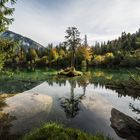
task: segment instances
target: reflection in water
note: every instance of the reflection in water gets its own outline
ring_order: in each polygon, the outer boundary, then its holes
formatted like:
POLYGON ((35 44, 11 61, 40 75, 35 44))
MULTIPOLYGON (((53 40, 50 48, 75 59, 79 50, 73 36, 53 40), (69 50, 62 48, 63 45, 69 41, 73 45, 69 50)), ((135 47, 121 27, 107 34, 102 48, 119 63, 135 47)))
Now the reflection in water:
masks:
POLYGON ((5 113, 0 112, 0 139, 3 140, 10 140, 10 139, 14 140, 14 138, 20 137, 17 135, 11 135, 10 133, 10 129, 13 125, 12 126, 12 121, 16 120, 16 117, 14 116, 9 115, 11 114, 5 113))
MULTIPOLYGON (((50 96, 40 94, 32 92, 26 91, 28 92, 21 93, 14 96, 10 98, 8 98, 4 101, 9 105, 3 108, 3 112, 9 114, 8 116, 9 118, 6 118, 7 122, 8 120, 8 123, 10 118, 10 121, 14 119, 13 123, 12 121, 13 126, 10 129, 10 134, 13 135, 17 134, 19 135, 23 135, 27 130, 31 130, 35 125, 39 125, 40 126, 42 120, 44 120, 48 114, 51 109, 53 100, 52 99, 50 96), (16 116, 16 120, 15 118, 11 118, 9 116, 16 116)), ((4 130, 6 130, 5 127, 4 130)))
MULTIPOLYGON (((61 104, 65 111, 66 112, 67 112, 67 116, 72 117, 73 115, 73 117, 78 113, 79 109, 79 104, 82 98, 80 97, 74 97, 74 89, 76 84, 81 87, 83 88, 83 94, 80 96, 84 96, 87 85, 94 85, 95 88, 99 86, 101 87, 105 87, 106 89, 110 89, 117 92, 115 93, 118 94, 118 97, 121 98, 129 96, 130 97, 135 100, 139 100, 140 96, 140 90, 135 89, 127 87, 121 86, 111 85, 107 84, 102 78, 101 80, 98 84, 98 82, 96 82, 96 78, 98 77, 99 78, 105 76, 106 78, 104 79, 108 79, 107 77, 110 77, 107 75, 106 77, 105 75, 103 72, 94 73, 94 74, 90 72, 86 72, 83 76, 75 78, 70 80, 70 79, 59 78, 59 79, 56 77, 50 78, 52 79, 47 79, 47 83, 52 86, 53 86, 55 82, 57 84, 61 87, 63 85, 67 86, 66 85, 66 81, 70 81, 69 82, 71 86, 71 97, 69 98, 61 98, 64 100, 61 100, 61 104), (72 115, 68 115, 71 112, 74 112, 70 114, 72 115), (98 76, 97 77, 92 77, 94 76, 98 76)), ((139 122, 139 118, 135 118, 138 120, 139 122)), ((112 74, 111 77, 113 77, 112 74)))
POLYGON ((130 117, 121 112, 116 109, 113 108, 111 111, 111 126, 119 136, 128 140, 140 140, 140 124, 130 117))
MULTIPOLYGON (((85 95, 85 91, 87 86, 89 85, 93 85, 96 88, 100 87, 101 88, 109 89, 113 90, 117 94, 119 98, 127 97, 128 96, 135 100, 139 100, 140 96, 139 92, 140 92, 139 90, 133 89, 132 88, 119 86, 105 84, 107 83, 103 80, 100 81, 100 83, 97 83, 96 80, 97 77, 100 78, 100 76, 104 76, 106 75, 102 72, 101 74, 100 72, 92 74, 91 72, 86 72, 83 76, 74 78, 74 79, 59 78, 59 79, 56 77, 50 78, 52 79, 47 79, 47 83, 52 86, 53 86, 55 82, 57 84, 61 87, 62 85, 66 86, 66 83, 68 80, 71 87, 71 94, 70 98, 66 98, 66 97, 61 99, 61 104, 64 109, 65 112, 67 117, 74 117, 78 114, 79 110, 80 109, 79 104, 85 95), (83 89, 83 94, 78 97, 75 97, 74 94, 74 89, 76 85, 82 87, 83 89), (97 76, 95 79, 92 75, 97 76)), ((108 74, 105 79, 108 79, 108 74)), ((139 122, 139 118, 134 117, 138 120, 139 122)))
POLYGON ((70 82, 71 90, 70 94, 70 98, 64 98, 66 97, 61 98, 61 106, 63 107, 66 114, 66 117, 69 118, 74 118, 78 113, 80 109, 79 104, 85 95, 86 90, 86 86, 83 87, 83 94, 77 97, 74 95, 74 89, 76 86, 76 81, 72 80, 68 81, 70 82))
MULTIPOLYGON (((87 131, 91 133, 103 132, 107 135, 111 135, 115 139, 119 140, 120 138, 116 135, 114 130, 110 126, 110 112, 112 108, 116 108, 134 118, 135 117, 139 118, 138 113, 139 101, 140 97, 139 90, 127 87, 124 87, 114 83, 115 79, 119 83, 121 83, 119 78, 123 77, 117 73, 118 74, 112 74, 104 72, 93 71, 85 72, 84 76, 72 78, 62 78, 55 76, 48 76, 44 75, 40 72, 34 72, 34 74, 27 74, 23 85, 23 81, 20 83, 15 80, 15 83, 8 83, 6 80, 7 86, 5 84, 5 91, 7 87, 15 89, 18 87, 22 87, 25 83, 25 85, 21 91, 34 86, 40 81, 39 78, 44 78, 46 82, 28 91, 6 100, 8 106, 4 108, 5 102, 0 102, 0 106, 3 105, 3 113, 7 114, 8 122, 12 121, 13 126, 10 127, 10 131, 17 133, 18 130, 22 133, 27 132, 34 127, 39 127, 41 122, 54 121, 60 120, 63 123, 68 124, 67 126, 79 128, 87 131), (35 83, 33 82, 28 85, 28 81, 30 78, 32 82, 33 81, 31 77, 35 78, 35 83), (13 121, 14 118, 10 118, 10 116, 16 116, 17 119, 13 121)), ((3 82, 0 81, 0 90, 2 91, 3 86, 3 82)), ((5 132, 9 129, 4 128, 5 132)), ((120 137, 122 136, 118 134, 120 137)))
POLYGON ((136 89, 128 87, 125 87, 121 85, 119 86, 114 86, 110 85, 112 86, 108 85, 106 87, 113 90, 117 90, 115 91, 119 94, 118 95, 119 98, 129 96, 133 98, 135 100, 136 99, 140 99, 140 89, 136 89))
MULTIPOLYGON (((132 93, 128 92, 128 88, 119 87, 119 90, 117 86, 116 89, 114 85, 114 87, 109 86, 111 87, 106 88, 106 84, 104 87, 103 85, 105 84, 97 84, 92 81, 93 80, 90 75, 90 72, 89 75, 84 77, 84 76, 69 80, 68 78, 68 80, 71 88, 70 93, 71 93, 69 98, 67 97, 65 97, 61 98, 61 105, 65 112, 67 118, 75 118, 76 116, 79 112, 81 103, 89 110, 89 114, 92 113, 93 109, 96 113, 94 115, 97 113, 99 115, 103 117, 106 117, 109 109, 111 106, 110 104, 105 101, 105 102, 102 99, 96 100, 93 99, 93 95, 92 97, 91 94, 88 101, 88 97, 86 94, 86 89, 88 85, 92 85, 95 89, 98 88, 106 90, 108 89, 112 89, 115 91, 119 91, 118 94, 118 96, 120 99, 127 96, 125 95, 127 95, 131 97, 136 100, 137 99, 139 99, 139 94, 135 94, 136 92, 136 90, 132 89, 129 91, 133 91, 132 93), (76 86, 78 86, 82 87, 83 91, 83 93, 77 97, 78 96, 74 96, 77 94, 74 89, 76 89, 76 86), (86 99, 84 98, 86 95, 86 99), (104 104, 102 103, 104 102, 104 104)), ((51 80, 51 85, 52 85, 56 82, 60 86, 62 86, 62 82, 65 86, 66 84, 67 79, 61 81, 61 79, 56 81, 55 81, 55 78, 53 82, 51 80)), ((135 113, 138 114, 140 110, 139 109, 134 107, 134 105, 130 104, 129 103, 130 110, 131 108, 134 113, 133 114, 133 118, 135 113)), ((132 132, 134 136, 138 134, 138 131, 133 131, 131 132, 125 128, 127 133, 128 133, 130 136, 132 132)), ((120 130, 118 133, 114 128, 115 131, 120 137, 125 138, 126 138, 123 133, 121 136, 120 132, 121 134, 123 130, 120 130)), ((135 118, 138 122, 140 120, 137 118, 135 118)), ((140 128, 139 124, 137 128, 140 128)), ((135 127, 135 125, 133 129, 133 125, 132 128, 133 130, 135 127)), ((115 92, 116 94, 118 93, 116 92, 115 92)), ((116 99, 115 102, 117 101, 116 99)), ((126 122, 125 125, 127 124, 126 122)), ((136 116, 138 116, 137 114, 136 116)), ((131 139, 132 140, 132 136, 131 139)), ((137 138, 136 140, 138 140, 137 138)), ((48 82, 49 84, 49 81, 48 82)), ((109 95, 110 97, 110 94, 109 95)), ((125 118, 124 119, 125 121, 125 118)), ((113 124, 112 125, 113 127, 113 124)))
POLYGON ((0 111, 2 111, 2 107, 6 106, 7 105, 4 100, 0 99, 0 111))
MULTIPOLYGON (((136 99, 140 99, 140 89, 138 89, 131 87, 132 88, 128 87, 130 86, 126 87, 121 84, 126 82, 124 81, 123 76, 120 75, 122 74, 117 74, 115 75, 102 72, 97 72, 87 71, 89 72, 85 72, 83 76, 74 78, 74 79, 77 83, 80 86, 84 87, 85 82, 88 86, 88 84, 92 84, 97 87, 98 87, 99 84, 101 87, 105 87, 104 86, 108 89, 115 90, 118 94, 118 96, 119 98, 129 96, 135 100, 136 99), (123 78, 121 79, 118 78, 123 78)), ((50 79, 50 77, 46 79, 47 83, 52 86, 53 86, 54 83, 58 84, 59 86, 66 85, 66 81, 68 80, 68 81, 71 79, 61 78, 56 76, 52 76, 50 79)), ((128 78, 128 75, 127 76, 128 78)))
POLYGON ((12 126, 12 121, 16 120, 16 117, 15 116, 11 116, 9 113, 5 113, 3 112, 3 108, 7 106, 7 104, 5 102, 5 98, 8 98, 4 96, 7 96, 3 94, 4 95, 0 94, 0 140, 8 140, 13 139, 13 140, 19 136, 16 136, 10 134, 10 129, 12 126))
POLYGON ((9 79, 4 81, 0 81, 0 94, 2 90, 3 93, 20 93, 30 89, 36 86, 40 83, 39 81, 25 80, 17 80, 11 79, 9 81, 9 79))
MULTIPOLYGON (((140 114, 140 108, 134 106, 134 104, 130 103, 129 106, 131 110, 137 114, 140 114)), ((139 123, 140 121, 140 116, 139 118, 135 117, 135 118, 139 123)))

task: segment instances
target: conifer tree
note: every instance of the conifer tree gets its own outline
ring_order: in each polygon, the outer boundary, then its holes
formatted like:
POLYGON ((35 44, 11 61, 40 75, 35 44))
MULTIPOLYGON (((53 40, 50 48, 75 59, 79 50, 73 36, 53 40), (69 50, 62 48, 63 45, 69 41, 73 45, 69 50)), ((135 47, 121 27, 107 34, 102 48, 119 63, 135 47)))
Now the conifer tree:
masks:
MULTIPOLYGON (((10 7, 6 7, 8 6, 6 5, 10 3, 12 5, 16 3, 16 0, 0 0, 0 33, 4 32, 12 22, 14 20, 13 18, 9 18, 10 15, 11 17, 15 9, 10 7)), ((0 45, 0 71, 1 71, 4 65, 5 59, 5 53, 7 53, 2 50, 4 50, 3 46, 0 45)))
POLYGON ((10 2, 11 6, 16 3, 16 0, 0 0, 0 33, 6 30, 10 24, 11 24, 14 19, 13 18, 9 18, 10 15, 11 17, 15 9, 11 7, 7 7, 7 3, 8 5, 10 2))
POLYGON ((69 46, 70 46, 71 54, 71 67, 75 67, 75 54, 77 46, 79 45, 81 40, 80 37, 80 33, 76 27, 68 27, 68 29, 66 31, 67 35, 65 37, 67 41, 66 41, 69 46))

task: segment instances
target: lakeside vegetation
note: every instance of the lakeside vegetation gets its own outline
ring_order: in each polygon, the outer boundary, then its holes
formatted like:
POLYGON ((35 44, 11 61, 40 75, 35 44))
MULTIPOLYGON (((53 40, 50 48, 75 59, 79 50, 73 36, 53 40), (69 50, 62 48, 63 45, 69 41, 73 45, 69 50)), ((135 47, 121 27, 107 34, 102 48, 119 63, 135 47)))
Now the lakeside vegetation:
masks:
POLYGON ((138 83, 140 83, 139 70, 135 69, 127 69, 129 71, 126 71, 126 69, 112 69, 107 70, 107 69, 96 68, 90 69, 86 71, 82 71, 82 69, 80 69, 83 73, 83 75, 78 77, 70 78, 63 76, 61 76, 57 75, 58 71, 57 69, 52 69, 48 68, 44 69, 23 69, 25 70, 18 68, 20 69, 14 70, 9 70, 9 74, 5 74, 1 76, 0 81, 0 91, 3 93, 18 93, 23 92, 32 88, 40 84, 45 81, 50 85, 53 85, 54 81, 57 84, 61 85, 65 85, 67 80, 74 80, 78 83, 79 87, 80 85, 93 84, 96 86, 100 85, 101 86, 105 86, 109 89, 116 90, 119 94, 119 96, 125 96, 127 95, 133 97, 134 99, 139 97, 140 96, 139 91, 140 88, 138 83))
POLYGON ((103 136, 104 135, 95 134, 97 135, 92 135, 85 132, 81 131, 77 129, 71 128, 67 128, 62 125, 63 124, 53 123, 48 123, 44 125, 40 128, 36 129, 28 134, 24 136, 22 140, 45 140, 43 139, 48 140, 111 140, 111 138, 103 136))

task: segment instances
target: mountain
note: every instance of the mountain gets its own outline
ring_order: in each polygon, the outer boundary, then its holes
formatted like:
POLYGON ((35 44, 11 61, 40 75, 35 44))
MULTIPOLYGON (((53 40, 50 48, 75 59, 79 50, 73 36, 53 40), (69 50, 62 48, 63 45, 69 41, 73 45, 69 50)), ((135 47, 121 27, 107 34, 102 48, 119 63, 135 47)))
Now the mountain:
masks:
POLYGON ((0 37, 0 38, 4 38, 13 40, 20 43, 22 48, 25 50, 28 50, 30 48, 39 49, 37 50, 44 49, 44 48, 45 47, 40 44, 29 38, 25 37, 21 35, 8 30, 7 31, 1 34, 0 37))

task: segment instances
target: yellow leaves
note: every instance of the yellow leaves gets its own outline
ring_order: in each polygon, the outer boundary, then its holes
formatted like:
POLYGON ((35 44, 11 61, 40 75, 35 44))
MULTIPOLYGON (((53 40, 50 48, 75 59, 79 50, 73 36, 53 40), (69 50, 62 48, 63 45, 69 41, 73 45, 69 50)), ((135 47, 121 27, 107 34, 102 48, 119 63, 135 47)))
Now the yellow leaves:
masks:
POLYGON ((37 59, 38 57, 37 53, 35 49, 30 49, 30 53, 33 60, 37 59))
POLYGON ((104 77, 108 80, 112 80, 113 76, 111 75, 104 77))
POLYGON ((97 77, 104 77, 105 75, 105 73, 100 71, 96 72, 94 72, 94 75, 97 77))
POLYGON ((95 64, 104 64, 114 58, 114 57, 113 53, 109 52, 109 53, 104 54, 106 55, 95 55, 94 60, 93 60, 95 64))
POLYGON ((57 60, 59 56, 58 52, 57 52, 56 48, 52 48, 50 52, 50 56, 51 60, 57 60))
POLYGON ((111 80, 113 77, 114 76, 110 74, 108 75, 109 74, 102 72, 104 71, 98 71, 93 73, 94 77, 102 77, 108 80, 111 80))
POLYGON ((100 55, 96 55, 94 59, 94 61, 96 64, 100 64, 105 60, 105 56, 100 55))
POLYGON ((4 65, 4 61, 5 57, 3 54, 3 53, 0 52, 0 71, 1 71, 4 65))
POLYGON ((77 53, 80 58, 81 56, 82 61, 83 60, 91 61, 92 57, 92 52, 91 48, 83 46, 82 46, 78 48, 77 53))
POLYGON ((59 52, 59 57, 63 58, 65 56, 65 52, 62 48, 59 52))
POLYGON ((18 63, 20 59, 18 58, 20 57, 15 57, 15 61, 18 63))
POLYGON ((114 58, 114 56, 112 52, 108 52, 110 53, 106 53, 105 56, 106 57, 114 58))

